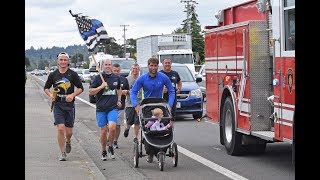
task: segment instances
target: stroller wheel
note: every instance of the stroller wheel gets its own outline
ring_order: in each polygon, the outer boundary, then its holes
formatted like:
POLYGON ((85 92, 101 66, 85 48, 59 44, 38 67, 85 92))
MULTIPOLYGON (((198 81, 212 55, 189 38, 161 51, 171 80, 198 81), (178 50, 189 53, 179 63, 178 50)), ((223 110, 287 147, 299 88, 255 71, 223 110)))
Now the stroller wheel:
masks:
POLYGON ((160 171, 163 171, 164 165, 164 159, 165 153, 161 152, 159 152, 158 155, 158 165, 160 169, 160 171))
POLYGON ((171 158, 172 156, 173 166, 176 167, 177 167, 178 161, 178 152, 177 145, 174 141, 174 143, 172 143, 172 148, 171 146, 172 151, 172 155, 171 158))
POLYGON ((137 168, 139 163, 139 146, 138 142, 135 142, 134 145, 134 158, 133 156, 134 160, 133 158, 134 162, 134 167, 137 168))

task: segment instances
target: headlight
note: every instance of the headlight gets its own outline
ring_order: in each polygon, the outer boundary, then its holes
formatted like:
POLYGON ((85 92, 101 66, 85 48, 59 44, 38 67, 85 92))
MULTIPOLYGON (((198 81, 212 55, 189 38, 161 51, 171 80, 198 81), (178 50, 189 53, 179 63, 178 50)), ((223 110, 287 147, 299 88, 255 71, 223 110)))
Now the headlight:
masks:
POLYGON ((200 89, 196 89, 191 91, 190 92, 190 96, 195 96, 193 97, 201 98, 202 97, 202 93, 200 89))

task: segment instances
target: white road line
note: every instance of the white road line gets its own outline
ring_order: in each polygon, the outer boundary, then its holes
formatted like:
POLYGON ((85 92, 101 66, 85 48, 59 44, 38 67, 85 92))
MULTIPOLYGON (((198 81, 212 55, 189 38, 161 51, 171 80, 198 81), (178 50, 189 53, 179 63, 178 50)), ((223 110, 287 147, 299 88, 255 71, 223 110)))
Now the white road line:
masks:
POLYGON ((206 120, 203 122, 209 123, 214 125, 218 125, 220 124, 207 120, 206 120))
MULTIPOLYGON (((248 180, 248 179, 225 168, 217 164, 202 157, 182 147, 178 145, 178 151, 183 154, 189 157, 214 170, 234 180, 248 180)), ((75 98, 85 103, 94 108, 97 106, 81 98, 77 97, 75 98)), ((209 121, 208 121, 204 121, 211 124, 217 124, 209 121)))
POLYGON ((77 99, 85 103, 94 108, 96 108, 96 105, 93 104, 81 98, 76 96, 76 100, 77 99))
POLYGON ((195 160, 212 169, 234 180, 248 180, 248 179, 233 172, 217 164, 202 157, 180 146, 178 146, 178 151, 187 156, 195 160))

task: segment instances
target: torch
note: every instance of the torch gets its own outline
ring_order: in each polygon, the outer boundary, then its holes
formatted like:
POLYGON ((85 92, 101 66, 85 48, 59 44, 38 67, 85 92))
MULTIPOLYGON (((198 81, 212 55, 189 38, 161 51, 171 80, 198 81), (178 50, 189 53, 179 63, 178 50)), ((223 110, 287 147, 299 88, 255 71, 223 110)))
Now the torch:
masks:
POLYGON ((53 95, 54 99, 51 104, 51 110, 50 110, 52 113, 54 102, 55 104, 55 100, 58 92, 60 92, 60 89, 56 88, 54 88, 53 91, 53 95))

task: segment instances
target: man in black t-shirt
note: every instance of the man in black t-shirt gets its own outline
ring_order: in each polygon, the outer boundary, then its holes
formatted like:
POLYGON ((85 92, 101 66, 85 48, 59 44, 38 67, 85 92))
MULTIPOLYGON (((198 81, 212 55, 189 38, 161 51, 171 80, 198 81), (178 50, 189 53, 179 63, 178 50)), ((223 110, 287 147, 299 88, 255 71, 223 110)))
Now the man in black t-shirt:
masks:
POLYGON ((119 148, 118 143, 118 139, 120 135, 121 130, 121 126, 125 125, 124 124, 124 118, 125 120, 124 114, 126 95, 127 91, 129 91, 129 86, 128 81, 125 76, 121 76, 120 71, 121 73, 121 68, 119 64, 118 63, 114 63, 116 64, 113 64, 113 70, 112 70, 114 74, 119 76, 120 77, 121 85, 122 96, 121 97, 121 107, 119 107, 118 112, 118 118, 115 135, 113 145, 114 148, 119 148))
POLYGON ((59 146, 61 151, 60 161, 66 161, 66 153, 70 153, 71 149, 71 138, 73 133, 72 130, 74 125, 75 109, 74 102, 76 96, 82 93, 84 88, 80 79, 77 73, 72 70, 68 68, 69 63, 69 57, 67 53, 63 52, 57 56, 58 62, 58 69, 50 73, 44 87, 44 92, 50 97, 52 102, 54 102, 53 109, 54 123, 57 127, 57 131, 58 135, 57 137, 59 146), (50 91, 52 85, 55 92, 57 92, 56 98, 54 95, 54 91, 50 91), (75 91, 74 88, 76 85, 77 89, 75 91))
MULTIPOLYGON (((171 59, 164 59, 162 63, 163 65, 163 70, 159 71, 167 75, 171 81, 172 84, 176 91, 175 92, 175 98, 174 103, 172 109, 172 114, 173 120, 175 120, 176 112, 175 114, 176 110, 177 98, 177 93, 180 93, 180 91, 182 87, 182 83, 179 75, 178 72, 175 71, 171 69, 172 61, 171 59)), ((163 98, 168 101, 169 98, 167 88, 165 87, 163 91, 164 91, 163 98)))
POLYGON ((100 129, 100 141, 102 148, 102 155, 101 159, 105 162, 107 154, 106 148, 107 144, 106 142, 107 140, 107 133, 109 133, 108 136, 109 143, 108 154, 110 159, 115 159, 113 146, 112 146, 114 139, 116 129, 116 125, 118 118, 118 108, 122 106, 121 101, 121 93, 122 95, 121 86, 121 82, 120 77, 112 73, 112 63, 110 59, 106 59, 102 64, 103 68, 103 72, 101 73, 103 80, 100 75, 95 76, 89 88, 89 95, 96 95, 96 117, 98 126, 100 129))

